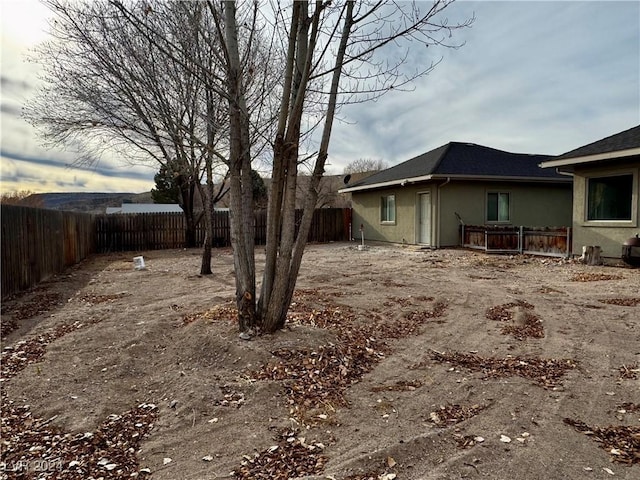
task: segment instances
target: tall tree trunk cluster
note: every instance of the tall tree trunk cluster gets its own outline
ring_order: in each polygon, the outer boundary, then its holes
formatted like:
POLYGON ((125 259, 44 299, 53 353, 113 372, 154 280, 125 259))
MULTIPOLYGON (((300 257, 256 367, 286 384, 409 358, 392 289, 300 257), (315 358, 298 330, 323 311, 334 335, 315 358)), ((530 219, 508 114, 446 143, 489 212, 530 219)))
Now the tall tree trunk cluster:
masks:
POLYGON ((300 225, 296 225, 296 196, 302 122, 309 83, 311 79, 321 19, 326 4, 318 2, 310 16, 308 1, 295 1, 292 6, 283 88, 276 133, 268 209, 266 259, 259 299, 256 300, 253 215, 246 215, 252 207, 248 175, 251 161, 248 149, 248 126, 242 87, 242 78, 239 74, 241 63, 237 46, 237 27, 234 22, 235 2, 229 1, 224 3, 226 27, 226 42, 229 59, 228 85, 231 140, 230 168, 231 226, 236 272, 238 313, 241 336, 245 339, 258 332, 273 332, 283 327, 292 298, 318 195, 318 186, 324 170, 346 44, 351 30, 354 1, 346 2, 340 46, 335 58, 327 113, 320 147, 306 195, 306 201, 300 225))

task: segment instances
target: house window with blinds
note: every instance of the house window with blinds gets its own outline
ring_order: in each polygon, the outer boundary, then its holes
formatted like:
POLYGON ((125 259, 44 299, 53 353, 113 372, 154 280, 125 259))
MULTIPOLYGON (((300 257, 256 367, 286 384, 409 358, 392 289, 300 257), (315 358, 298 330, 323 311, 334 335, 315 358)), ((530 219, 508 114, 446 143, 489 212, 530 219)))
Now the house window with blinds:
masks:
POLYGON ((503 192, 489 192, 487 195, 487 222, 501 223, 500 222, 506 223, 510 221, 510 194, 503 192))

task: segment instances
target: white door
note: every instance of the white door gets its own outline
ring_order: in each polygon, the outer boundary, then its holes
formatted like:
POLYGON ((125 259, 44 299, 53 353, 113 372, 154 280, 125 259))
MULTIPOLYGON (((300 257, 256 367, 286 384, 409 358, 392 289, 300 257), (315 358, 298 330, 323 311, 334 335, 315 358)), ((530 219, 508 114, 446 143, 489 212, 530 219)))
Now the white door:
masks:
POLYGON ((419 195, 419 234, 418 243, 426 245, 431 245, 431 204, 430 193, 423 193, 419 195))

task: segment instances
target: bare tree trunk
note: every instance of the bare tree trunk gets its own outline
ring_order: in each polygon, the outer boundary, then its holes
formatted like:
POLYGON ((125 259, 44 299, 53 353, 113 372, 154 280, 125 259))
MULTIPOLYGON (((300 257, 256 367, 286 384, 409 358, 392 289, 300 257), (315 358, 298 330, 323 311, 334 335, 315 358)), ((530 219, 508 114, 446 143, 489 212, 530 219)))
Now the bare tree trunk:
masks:
POLYGON ((231 239, 234 250, 234 259, 236 279, 236 301, 238 310, 239 326, 242 338, 246 338, 253 334, 256 326, 255 273, 254 244, 255 240, 252 186, 251 179, 251 166, 248 117, 242 83, 241 70, 235 14, 236 5, 234 1, 224 1, 225 31, 228 59, 228 78, 230 134, 229 166, 230 186, 230 213, 231 239))
POLYGON ((201 196, 203 200, 205 223, 206 231, 202 257, 200 275, 208 275, 212 274, 211 263, 212 255, 213 233, 213 228, 212 224, 214 207, 214 189, 210 162, 207 162, 207 179, 206 192, 204 188, 200 187, 201 196))
MULTIPOLYGON (((336 108, 338 89, 347 43, 353 22, 353 12, 354 2, 348 2, 340 44, 335 60, 328 106, 320 147, 312 177, 309 183, 302 220, 298 228, 297 236, 292 235, 296 228, 295 221, 295 179, 290 181, 291 169, 297 174, 297 143, 291 142, 287 144, 293 146, 289 149, 285 148, 289 169, 287 176, 286 192, 293 195, 285 195, 282 238, 269 302, 261 320, 263 331, 272 332, 283 327, 292 298, 311 224, 318 196, 318 186, 324 172, 333 120, 336 108)), ((299 32, 297 53, 303 57, 298 57, 298 71, 306 74, 310 65, 312 54, 315 47, 315 31, 319 13, 318 9, 312 23, 311 42, 308 41, 308 26, 302 20, 299 32), (300 65, 304 62, 304 68, 300 65)), ((292 110, 290 126, 291 139, 299 137, 302 112, 296 109, 297 103, 292 110)), ((306 84, 303 76, 299 87, 301 92, 305 92, 306 84)), ((302 99, 298 96, 295 101, 302 99)), ((301 20, 304 15, 303 10, 301 20)))
POLYGON ((269 303, 275 275, 277 257, 282 225, 282 202, 286 171, 284 167, 285 159, 285 137, 293 85, 293 73, 295 62, 296 40, 302 2, 293 2, 291 28, 289 34, 289 38, 284 80, 284 89, 281 101, 277 130, 274 147, 274 156, 267 214, 266 257, 260 298, 257 308, 263 317, 269 303))

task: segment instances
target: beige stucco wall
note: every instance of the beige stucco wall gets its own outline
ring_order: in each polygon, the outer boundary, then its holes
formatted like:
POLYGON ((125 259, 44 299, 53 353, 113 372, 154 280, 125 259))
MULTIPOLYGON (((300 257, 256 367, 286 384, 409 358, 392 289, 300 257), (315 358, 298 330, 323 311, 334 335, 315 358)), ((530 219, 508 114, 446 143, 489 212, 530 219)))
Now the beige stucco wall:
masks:
POLYGON ((574 176, 573 211, 573 255, 579 255, 582 251, 582 246, 593 245, 602 246, 602 256, 613 258, 620 258, 624 241, 640 232, 640 160, 636 159, 630 161, 617 163, 615 168, 589 167, 577 167, 574 176), (591 176, 600 176, 612 173, 634 173, 632 220, 624 222, 617 221, 603 222, 587 221, 586 190, 587 178, 591 176))
POLYGON ((353 237, 360 240, 360 226, 363 225, 365 240, 383 241, 412 244, 416 243, 416 236, 417 210, 415 203, 419 192, 432 192, 432 186, 421 187, 409 186, 401 187, 384 189, 367 192, 353 192, 352 197, 353 221, 353 237), (395 195, 396 209, 396 224, 383 224, 380 220, 380 210, 381 196, 395 195))
POLYGON ((503 225, 521 225, 533 227, 550 226, 571 226, 572 205, 572 192, 570 184, 554 185, 495 182, 471 182, 451 181, 447 183, 441 182, 390 188, 364 192, 354 192, 352 196, 353 218, 353 232, 356 239, 360 239, 359 226, 364 225, 365 239, 372 240, 414 244, 418 242, 419 193, 429 192, 431 196, 431 240, 428 244, 435 247, 457 246, 459 242, 459 223, 456 213, 460 215, 463 222, 468 225, 482 225, 486 223, 486 200, 488 191, 510 192, 510 222, 503 225), (392 225, 380 223, 380 200, 382 195, 396 195, 396 222, 392 225), (441 206, 438 210, 438 201, 441 206))

